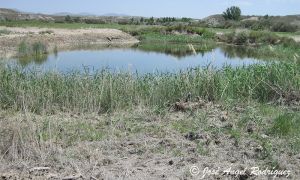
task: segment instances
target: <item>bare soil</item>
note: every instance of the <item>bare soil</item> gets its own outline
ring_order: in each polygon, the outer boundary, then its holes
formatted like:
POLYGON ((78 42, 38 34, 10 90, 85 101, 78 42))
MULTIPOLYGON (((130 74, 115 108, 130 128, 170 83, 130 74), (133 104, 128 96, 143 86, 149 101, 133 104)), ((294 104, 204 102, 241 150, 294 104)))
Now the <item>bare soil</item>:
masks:
POLYGON ((77 30, 69 29, 60 29, 38 28, 31 27, 29 28, 5 27, 0 27, 0 29, 6 29, 12 33, 1 35, 0 38, 0 55, 8 57, 13 56, 17 54, 17 49, 19 44, 23 41, 30 43, 35 42, 41 42, 47 45, 49 51, 52 51, 56 46, 59 50, 61 49, 65 49, 69 47, 79 46, 87 44, 108 45, 128 45, 140 42, 135 38, 130 35, 119 30, 113 29, 75 29, 77 30))

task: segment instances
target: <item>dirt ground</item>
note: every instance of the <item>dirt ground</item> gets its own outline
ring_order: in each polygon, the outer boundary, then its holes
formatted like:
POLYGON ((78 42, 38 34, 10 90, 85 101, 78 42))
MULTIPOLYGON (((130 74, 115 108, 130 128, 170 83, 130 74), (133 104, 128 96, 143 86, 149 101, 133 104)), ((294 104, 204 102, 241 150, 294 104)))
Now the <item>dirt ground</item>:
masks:
MULTIPOLYGON (((264 119, 259 125, 257 120, 259 108, 252 106, 234 106, 228 107, 214 103, 207 103, 191 103, 187 111, 183 104, 176 104, 174 108, 162 115, 157 115, 152 111, 146 108, 138 107, 131 111, 122 111, 111 114, 91 114, 59 113, 52 115, 38 115, 27 113, 13 113, 5 111, 0 113, 0 133, 1 137, 0 148, 1 152, 0 161, 0 179, 106 179, 167 179, 171 180, 190 179, 273 179, 275 175, 254 175, 251 168, 257 167, 261 170, 276 170, 287 174, 277 175, 276 179, 300 179, 300 155, 285 148, 285 139, 276 138, 264 133, 271 123, 269 118, 264 119), (248 121, 241 128, 240 124, 247 117, 253 119, 248 121), (217 171, 218 167, 220 170, 213 175, 213 170, 217 171), (210 169, 210 174, 203 172, 210 169)), ((274 109, 268 113, 277 114, 278 110, 274 109)))
POLYGON ((31 27, 29 28, 7 27, 0 27, 0 29, 5 29, 11 32, 8 34, 2 34, 0 37, 0 54, 5 57, 9 57, 13 56, 17 54, 17 49, 20 42, 25 41, 29 43, 36 42, 41 42, 47 45, 49 51, 51 52, 56 46, 58 49, 65 49, 69 47, 79 46, 88 44, 107 45, 119 45, 134 44, 139 42, 138 40, 130 35, 119 30, 113 29, 78 29, 74 30, 70 29, 60 29, 38 28, 31 27))

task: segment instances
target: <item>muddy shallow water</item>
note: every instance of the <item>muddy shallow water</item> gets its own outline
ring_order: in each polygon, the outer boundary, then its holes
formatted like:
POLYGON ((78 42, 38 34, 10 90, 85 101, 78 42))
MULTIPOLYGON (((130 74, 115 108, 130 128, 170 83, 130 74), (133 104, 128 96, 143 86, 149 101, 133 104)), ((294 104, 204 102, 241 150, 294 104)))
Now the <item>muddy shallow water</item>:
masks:
POLYGON ((125 48, 119 48, 105 47, 107 48, 96 49, 88 48, 65 51, 61 51, 55 54, 51 54, 42 57, 18 58, 4 60, 5 64, 12 66, 20 66, 26 69, 32 69, 32 68, 44 71, 49 71, 68 72, 72 70, 78 70, 82 72, 87 70, 92 71, 104 69, 104 68, 114 72, 123 71, 137 72, 141 74, 159 72, 176 72, 190 68, 197 67, 208 67, 220 68, 226 65, 234 67, 251 65, 252 64, 264 63, 264 61, 247 54, 241 50, 235 48, 233 52, 231 48, 218 47, 209 51, 195 52, 189 51, 185 52, 159 51, 141 49, 137 47, 125 48))

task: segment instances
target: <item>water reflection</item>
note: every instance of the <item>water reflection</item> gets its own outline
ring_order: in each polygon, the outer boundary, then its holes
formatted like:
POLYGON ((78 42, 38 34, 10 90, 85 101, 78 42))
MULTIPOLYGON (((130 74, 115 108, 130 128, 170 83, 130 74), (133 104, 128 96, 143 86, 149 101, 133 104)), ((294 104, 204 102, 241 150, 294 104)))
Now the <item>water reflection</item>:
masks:
POLYGON ((132 48, 134 48, 141 51, 148 52, 155 52, 173 56, 179 58, 177 59, 181 59, 190 56, 197 55, 201 54, 200 55, 204 56, 205 53, 210 52, 217 47, 213 44, 187 44, 154 44, 140 43, 142 44, 137 44, 137 45, 132 48))
POLYGON ((236 46, 223 45, 219 45, 220 49, 224 52, 224 56, 228 58, 240 58, 242 59, 247 58, 262 59, 266 60, 270 58, 266 57, 264 57, 259 53, 255 47, 236 46))
POLYGON ((205 67, 209 65, 216 67, 222 67, 226 64, 232 66, 241 66, 256 63, 261 63, 256 53, 253 53, 253 50, 241 47, 225 46, 216 46, 212 44, 195 44, 191 45, 187 44, 139 44, 131 47, 130 48, 106 46, 84 46, 73 48, 44 56, 21 58, 7 60, 7 64, 14 65, 20 65, 24 68, 41 68, 45 70, 56 70, 62 72, 66 72, 73 69, 82 70, 87 67, 91 69, 99 69, 108 68, 114 70, 125 70, 138 71, 144 73, 151 73, 155 71, 161 71, 161 72, 182 70, 190 67, 201 66, 205 67))
MULTIPOLYGON (((175 57, 179 60, 191 56, 200 55, 203 57, 207 53, 211 52, 217 48, 219 48, 226 58, 231 59, 237 58, 242 59, 250 58, 255 59, 261 59, 265 60, 271 58, 264 57, 258 52, 256 51, 255 47, 234 46, 224 45, 204 44, 196 44, 192 45, 193 49, 187 44, 150 44, 143 43, 139 44, 135 44, 129 48, 139 51, 153 53, 153 52, 168 55, 175 57)), ((70 51, 79 50, 98 51, 110 49, 125 48, 121 46, 119 47, 108 45, 83 45, 80 46, 69 48, 63 51, 70 51)), ((47 61, 48 55, 25 57, 18 58, 18 61, 21 66, 25 66, 34 63, 38 65, 43 63, 47 61)), ((58 58, 58 52, 53 53, 54 57, 58 58)))
MULTIPOLYGON (((19 65, 23 66, 23 67, 28 65, 32 63, 32 62, 38 65, 41 65, 47 61, 49 55, 47 54, 43 54, 41 55, 28 56, 20 57, 19 56, 18 61, 19 65)), ((57 57, 57 54, 56 55, 57 57)))

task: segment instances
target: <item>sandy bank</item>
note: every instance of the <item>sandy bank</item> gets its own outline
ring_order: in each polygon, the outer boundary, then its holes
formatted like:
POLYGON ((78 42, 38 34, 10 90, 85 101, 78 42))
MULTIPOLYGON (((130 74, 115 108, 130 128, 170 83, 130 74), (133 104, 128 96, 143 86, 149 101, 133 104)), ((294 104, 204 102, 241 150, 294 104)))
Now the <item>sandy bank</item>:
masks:
POLYGON ((126 33, 119 30, 113 29, 78 29, 74 30, 68 29, 59 29, 37 28, 32 27, 28 28, 22 28, 0 27, 0 29, 5 29, 9 31, 9 34, 4 34, 0 35, 0 53, 2 57, 8 57, 13 56, 17 54, 17 49, 20 42, 25 41, 29 43, 37 42, 41 42, 47 45, 48 51, 52 52, 55 46, 59 49, 65 49, 71 47, 89 44, 118 45, 127 45, 134 44, 139 42, 137 39, 126 33))

